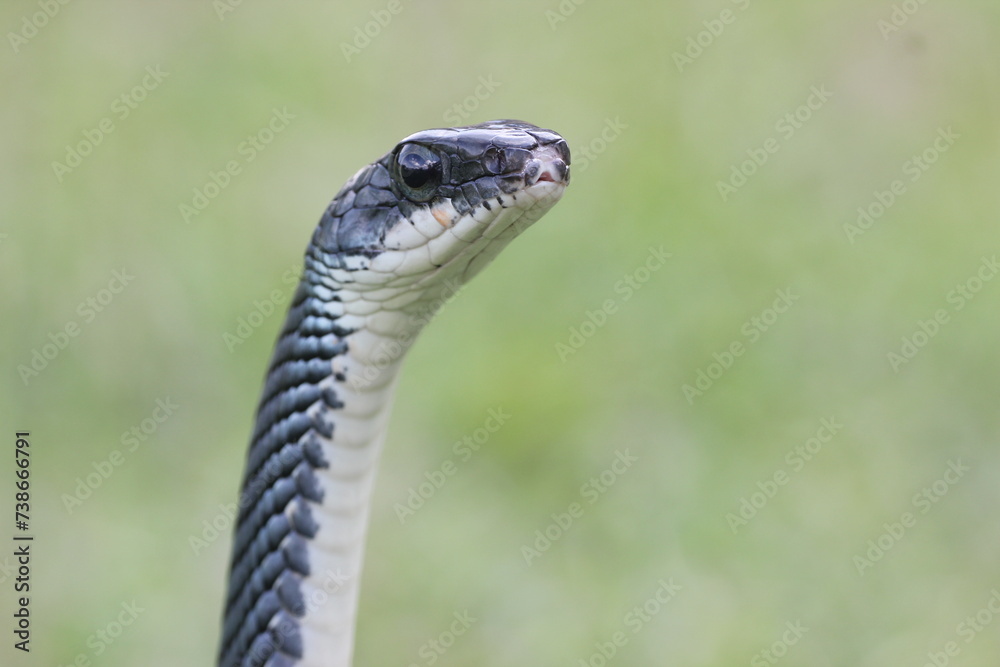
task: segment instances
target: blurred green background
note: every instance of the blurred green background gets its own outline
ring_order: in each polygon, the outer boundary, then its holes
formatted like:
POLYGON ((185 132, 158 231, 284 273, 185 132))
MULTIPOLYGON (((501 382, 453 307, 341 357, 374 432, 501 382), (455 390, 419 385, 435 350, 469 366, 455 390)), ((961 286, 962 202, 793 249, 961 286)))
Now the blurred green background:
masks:
POLYGON ((1000 7, 994 2, 651 2, 333 3, 56 1, 3 3, 0 266, 6 370, 0 393, 6 425, 0 492, 5 518, 13 514, 13 431, 32 433, 32 652, 12 651, 11 556, 1 557, 3 665, 213 665, 230 537, 223 506, 235 500, 253 410, 283 308, 267 317, 237 346, 223 339, 277 290, 281 299, 325 204, 349 176, 412 131, 507 116, 554 128, 574 149, 573 182, 562 202, 443 310, 412 352, 404 372, 375 495, 356 654, 358 665, 430 665, 428 646, 465 609, 477 620, 437 661, 441 665, 598 665, 618 634, 612 665, 925 665, 933 658, 966 667, 998 664, 1000 593, 997 311, 998 194, 1000 7), (404 524, 393 509, 449 458, 458 471, 404 524), (521 551, 576 501, 584 513, 529 565, 521 551), (511 416, 467 461, 452 449, 499 408, 511 416), (618 451, 637 459, 601 493, 580 488, 614 463, 618 451), (814 440, 824 418, 840 425, 817 452, 814 440), (232 160, 239 171, 217 190, 207 184, 232 160), (672 255, 654 271, 643 270, 652 247, 672 255), (667 603, 654 601, 662 580, 681 588, 667 603), (206 196, 204 209, 184 220, 197 190, 206 196), (264 133, 276 110, 288 119, 275 134, 264 133), (625 276, 645 281, 625 300, 625 276), (653 610, 640 624, 632 609, 653 610))

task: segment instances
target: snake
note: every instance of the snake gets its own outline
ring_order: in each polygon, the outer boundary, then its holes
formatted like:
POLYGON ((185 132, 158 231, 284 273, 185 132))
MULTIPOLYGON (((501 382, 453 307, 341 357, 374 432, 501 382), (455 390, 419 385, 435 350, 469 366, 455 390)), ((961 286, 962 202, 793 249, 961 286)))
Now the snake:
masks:
POLYGON ((569 182, 570 150, 559 133, 517 120, 496 120, 474 125, 424 130, 408 136, 348 180, 326 208, 306 248, 300 279, 268 365, 245 461, 234 528, 217 666, 222 667, 351 667, 363 561, 374 481, 401 364, 420 331, 443 303, 560 200, 569 182))

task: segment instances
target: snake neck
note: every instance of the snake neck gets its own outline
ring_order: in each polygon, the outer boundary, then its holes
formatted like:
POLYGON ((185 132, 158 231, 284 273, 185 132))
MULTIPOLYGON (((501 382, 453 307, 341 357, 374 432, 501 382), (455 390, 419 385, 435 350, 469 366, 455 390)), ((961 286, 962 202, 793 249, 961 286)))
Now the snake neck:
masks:
POLYGON ((309 503, 315 529, 310 537, 308 571, 298 582, 304 606, 298 620, 302 644, 308 648, 298 665, 305 667, 347 667, 351 665, 366 535, 368 531, 371 498, 379 459, 384 441, 401 358, 392 359, 386 352, 379 360, 369 358, 367 351, 398 349, 398 340, 365 331, 357 331, 346 338, 347 350, 331 361, 333 372, 327 386, 333 388, 339 400, 334 407, 322 401, 316 408, 316 417, 333 424, 333 432, 329 436, 317 434, 314 441, 322 454, 324 465, 314 471, 323 496, 309 503))
POLYGON ((569 149, 557 133, 518 121, 494 121, 469 127, 434 129, 408 136, 381 159, 361 169, 335 197, 319 222, 307 251, 304 272, 269 367, 248 454, 235 533, 219 663, 221 667, 350 667, 363 553, 372 489, 399 368, 409 347, 427 320, 516 236, 557 202, 569 181, 569 149))
POLYGON ((260 401, 241 493, 224 624, 220 666, 253 666, 350 667, 371 496, 400 366, 416 336, 437 308, 457 293, 458 282, 438 279, 424 289, 414 290, 412 280, 393 289, 383 287, 376 293, 353 280, 367 263, 364 258, 345 259, 309 249, 304 272, 273 354, 260 401))

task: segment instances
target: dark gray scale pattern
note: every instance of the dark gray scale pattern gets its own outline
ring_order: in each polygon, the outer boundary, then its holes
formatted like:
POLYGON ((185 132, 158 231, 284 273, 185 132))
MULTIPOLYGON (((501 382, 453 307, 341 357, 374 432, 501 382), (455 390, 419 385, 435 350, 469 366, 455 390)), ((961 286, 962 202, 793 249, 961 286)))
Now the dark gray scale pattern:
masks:
POLYGON ((342 406, 334 388, 317 386, 332 375, 331 359, 347 352, 346 338, 352 333, 328 314, 320 297, 332 302, 332 290, 321 283, 332 267, 343 268, 328 257, 307 262, 302 281, 295 295, 274 352, 262 394, 247 460, 234 539, 219 665, 226 667, 251 667, 295 664, 302 654, 299 620, 306 612, 300 580, 309 575, 308 543, 318 530, 308 503, 322 503, 322 490, 315 471, 328 466, 316 436, 332 437, 335 423, 327 413, 342 406))

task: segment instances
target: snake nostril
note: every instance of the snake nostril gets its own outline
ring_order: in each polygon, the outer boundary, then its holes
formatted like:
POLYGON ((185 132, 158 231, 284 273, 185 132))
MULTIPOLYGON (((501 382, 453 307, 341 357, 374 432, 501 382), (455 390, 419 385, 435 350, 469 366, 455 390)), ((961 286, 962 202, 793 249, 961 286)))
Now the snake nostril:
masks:
POLYGON ((542 162, 536 158, 529 161, 524 170, 524 176, 526 184, 532 184, 539 181, 545 175, 542 169, 542 162))

